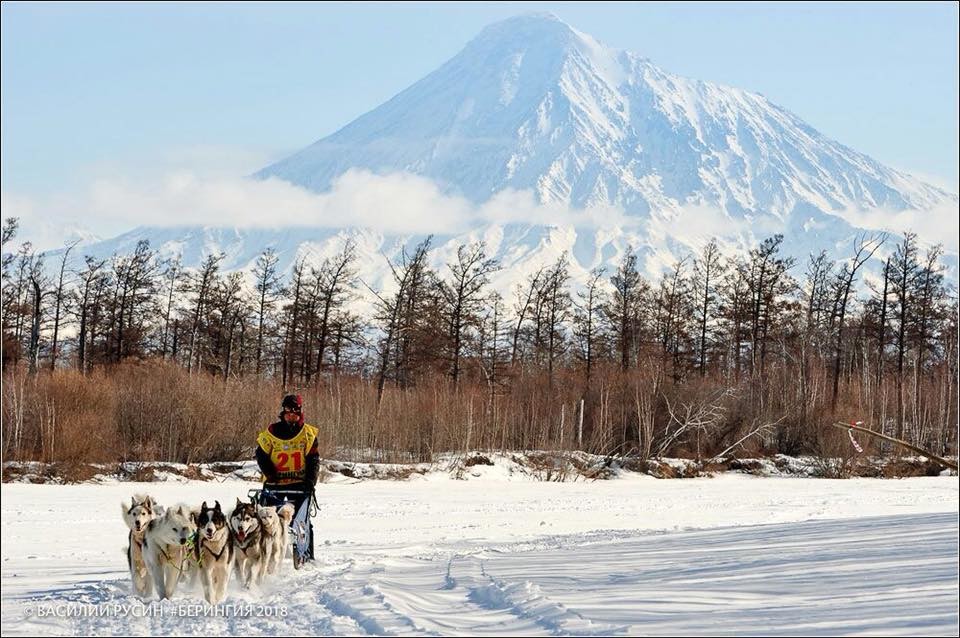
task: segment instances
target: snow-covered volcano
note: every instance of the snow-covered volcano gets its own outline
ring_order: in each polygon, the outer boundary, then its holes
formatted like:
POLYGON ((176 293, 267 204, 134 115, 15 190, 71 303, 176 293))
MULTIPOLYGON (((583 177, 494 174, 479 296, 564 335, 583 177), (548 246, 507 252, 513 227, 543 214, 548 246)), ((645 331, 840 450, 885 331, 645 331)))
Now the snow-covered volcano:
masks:
POLYGON ((445 189, 480 203, 503 189, 532 189, 541 202, 562 202, 577 207, 617 204, 633 215, 667 214, 689 204, 715 206, 734 217, 772 215, 781 218, 850 209, 928 209, 956 197, 879 163, 820 134, 795 115, 758 94, 670 74, 637 54, 612 49, 546 13, 513 18, 487 27, 454 58, 389 101, 300 152, 258 172, 257 177, 277 177, 315 191, 325 191, 346 170, 359 167, 378 172, 405 171, 433 179, 445 189))
MULTIPOLYGON (((806 255, 825 249, 837 258, 846 257, 860 227, 879 229, 887 217, 908 211, 911 216, 957 215, 958 197, 886 166, 819 133, 796 116, 758 94, 670 74, 639 55, 607 47, 551 15, 536 14, 513 18, 487 27, 455 57, 384 104, 301 151, 254 174, 265 189, 283 179, 305 198, 335 189, 347 171, 414 175, 431 181, 454 200, 495 209, 503 192, 529 191, 534 203, 573 211, 560 220, 545 214, 523 219, 508 202, 486 222, 452 229, 448 222, 419 232, 438 231, 436 263, 441 266, 459 243, 483 238, 504 267, 494 284, 504 294, 526 274, 567 251, 575 278, 583 280, 587 270, 602 265, 612 271, 628 246, 640 251, 645 269, 651 276, 713 234, 727 245, 747 245, 776 231, 785 234, 784 250, 804 264, 806 255)), ((357 237, 362 270, 370 281, 383 281, 389 274, 382 253, 392 257, 421 237, 378 228, 346 228, 317 213, 316 224, 304 217, 300 228, 236 228, 223 224, 172 228, 142 227, 115 239, 83 247, 85 252, 102 256, 131 249, 138 239, 147 239, 165 254, 182 253, 186 266, 197 266, 205 253, 224 250, 226 270, 249 267, 263 248, 274 246, 288 269, 299 256, 317 260, 336 251, 347 234, 357 237)), ((451 212, 435 205, 428 215, 444 221, 451 212)), ((391 215, 390 204, 376 209, 373 219, 391 215)), ((947 263, 955 269, 956 255, 948 250, 947 263)), ((362 196, 349 201, 364 206, 362 196)), ((230 219, 226 208, 217 218, 230 219)))

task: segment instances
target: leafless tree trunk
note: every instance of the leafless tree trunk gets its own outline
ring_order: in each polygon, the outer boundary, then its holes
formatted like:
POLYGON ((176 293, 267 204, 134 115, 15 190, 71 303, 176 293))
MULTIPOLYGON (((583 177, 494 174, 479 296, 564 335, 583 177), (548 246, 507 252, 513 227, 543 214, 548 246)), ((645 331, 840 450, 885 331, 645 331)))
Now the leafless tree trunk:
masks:
POLYGON ((834 356, 831 410, 836 410, 840 374, 841 358, 843 351, 844 323, 851 291, 857 272, 864 263, 869 260, 885 240, 885 236, 867 239, 861 236, 855 241, 854 254, 849 263, 844 265, 835 283, 836 289, 837 308, 835 329, 836 333, 834 356))
POLYGON ((38 258, 35 262, 30 275, 30 282, 33 293, 33 297, 30 338, 28 351, 29 355, 29 371, 31 375, 36 375, 39 367, 40 335, 43 307, 43 302, 45 282, 42 271, 42 262, 38 258))
POLYGON ((58 283, 55 293, 54 303, 53 335, 52 339, 50 369, 55 371, 58 354, 58 345, 60 321, 61 308, 65 300, 65 293, 64 289, 66 265, 71 250, 79 243, 79 239, 66 245, 61 261, 58 283))
POLYGON ((717 281, 723 274, 723 268, 718 245, 715 239, 711 239, 702 251, 701 257, 694 261, 693 284, 698 300, 698 312, 697 321, 699 325, 698 354, 698 365, 700 376, 704 377, 706 373, 706 367, 708 343, 708 327, 712 311, 712 306, 716 303, 717 289, 717 281))
POLYGON ((199 272, 193 277, 192 288, 196 296, 193 305, 193 317, 191 327, 188 357, 188 372, 193 371, 195 359, 199 368, 201 353, 197 343, 201 322, 202 314, 205 309, 211 289, 215 285, 220 264, 226 255, 222 254, 208 255, 201 265, 199 272))
POLYGON ((321 374, 323 367, 323 361, 329 337, 331 315, 340 309, 345 302, 348 292, 352 287, 355 274, 351 267, 356 257, 355 246, 353 240, 347 240, 342 251, 329 263, 325 263, 321 271, 323 275, 321 292, 322 304, 322 311, 320 319, 316 366, 316 374, 321 374))
POLYGON ((264 250, 258 258, 254 268, 255 288, 258 297, 257 318, 257 341, 255 357, 255 374, 260 375, 262 364, 264 329, 267 314, 272 307, 280 280, 277 274, 277 266, 279 259, 272 247, 271 247, 264 250))
POLYGON ((611 278, 614 290, 604 311, 617 341, 621 370, 625 373, 630 367, 631 361, 630 357, 636 338, 636 320, 645 283, 637 270, 637 258, 633 248, 628 246, 615 274, 611 278))

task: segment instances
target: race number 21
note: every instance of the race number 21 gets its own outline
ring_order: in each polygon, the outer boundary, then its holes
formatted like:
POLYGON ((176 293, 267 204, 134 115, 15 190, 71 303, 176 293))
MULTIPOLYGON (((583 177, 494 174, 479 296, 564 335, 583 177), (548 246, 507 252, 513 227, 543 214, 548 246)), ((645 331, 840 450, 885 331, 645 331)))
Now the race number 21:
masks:
POLYGON ((299 471, 303 466, 302 451, 294 451, 291 455, 283 452, 278 453, 277 470, 282 472, 291 471, 299 471), (287 464, 292 460, 293 462, 293 466, 292 468, 287 464))

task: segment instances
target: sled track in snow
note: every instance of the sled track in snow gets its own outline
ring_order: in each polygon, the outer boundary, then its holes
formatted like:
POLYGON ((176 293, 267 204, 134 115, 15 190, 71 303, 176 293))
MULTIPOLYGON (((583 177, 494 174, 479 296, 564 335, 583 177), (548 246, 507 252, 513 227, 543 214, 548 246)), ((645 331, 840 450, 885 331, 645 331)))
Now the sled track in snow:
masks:
MULTIPOLYGON (((4 486, 3 635, 259 635, 263 634, 444 636, 449 635, 811 635, 815 634, 956 635, 958 628, 957 484, 945 482, 820 483, 805 494, 801 482, 728 481, 755 490, 770 484, 769 508, 753 522, 684 530, 694 517, 667 519, 659 529, 579 529, 566 534, 546 512, 564 508, 559 500, 515 523, 548 533, 522 535, 511 543, 500 530, 501 503, 457 501, 458 517, 425 520, 416 532, 403 534, 404 525, 416 524, 417 500, 393 500, 382 522, 370 513, 357 519, 376 529, 356 536, 322 527, 317 561, 296 572, 287 560, 278 576, 248 592, 231 582, 226 604, 246 603, 287 610, 284 617, 179 617, 175 614, 147 617, 36 617, 23 613, 27 605, 69 603, 87 605, 141 603, 132 592, 115 536, 122 534, 122 521, 83 518, 83 512, 115 510, 116 497, 109 493, 102 504, 71 505, 73 490, 48 486, 22 490, 29 500, 4 486), (830 513, 847 511, 852 498, 866 498, 864 484, 892 505, 881 515, 828 519, 830 513), (942 510, 910 511, 914 503, 933 494, 942 510), (797 511, 781 503, 807 498, 808 510, 797 511), (120 534, 104 534, 103 527, 117 523, 120 534), (790 516, 797 520, 763 523, 771 518, 790 516), (104 541, 69 544, 77 539, 100 538, 104 541), (60 512, 67 512, 72 524, 64 525, 60 512), (831 501, 846 488, 851 496, 831 501)), ((182 589, 163 608, 202 603, 201 593, 182 589)), ((690 507, 699 508, 715 482, 701 482, 690 507)), ((575 501, 575 508, 607 509, 609 501, 575 501)), ((728 498, 733 509, 756 492, 733 493, 728 498)), ((413 486, 392 485, 381 488, 386 495, 397 495, 413 486)), ((644 484, 646 503, 660 483, 644 484)), ((166 502, 174 502, 180 487, 171 487, 166 502)), ((426 506, 435 514, 440 505, 435 496, 426 506)))

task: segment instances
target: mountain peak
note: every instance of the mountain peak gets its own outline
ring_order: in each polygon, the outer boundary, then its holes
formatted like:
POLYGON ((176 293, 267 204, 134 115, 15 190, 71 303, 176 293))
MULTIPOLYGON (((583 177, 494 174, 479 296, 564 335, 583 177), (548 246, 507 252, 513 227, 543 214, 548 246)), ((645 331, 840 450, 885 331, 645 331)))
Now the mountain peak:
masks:
POLYGON ((535 46, 542 46, 564 48, 574 43, 577 38, 576 31, 552 13, 536 12, 516 16, 488 25, 472 40, 465 46, 465 51, 480 49, 506 51, 504 50, 523 49, 535 46))
POLYGON ((523 29, 546 31, 555 31, 573 30, 570 26, 554 14, 550 12, 534 11, 516 15, 488 25, 481 31, 481 35, 488 32, 523 29))
POLYGON ((788 111, 754 93, 670 74, 635 54, 608 47, 549 13, 519 15, 488 26, 448 62, 392 99, 303 151, 261 171, 259 177, 275 176, 315 191, 326 191, 341 174, 354 167, 376 173, 407 172, 432 179, 446 191, 482 203, 504 189, 532 191, 540 202, 559 202, 575 207, 619 205, 630 215, 670 217, 687 206, 712 207, 733 218, 809 218, 850 209, 929 209, 951 198, 946 193, 896 171, 825 137, 788 111))

